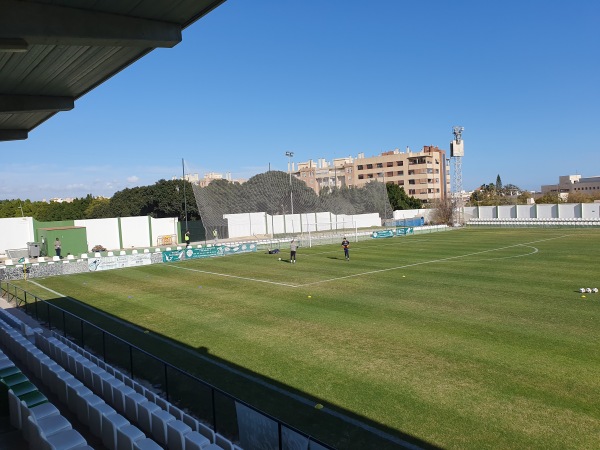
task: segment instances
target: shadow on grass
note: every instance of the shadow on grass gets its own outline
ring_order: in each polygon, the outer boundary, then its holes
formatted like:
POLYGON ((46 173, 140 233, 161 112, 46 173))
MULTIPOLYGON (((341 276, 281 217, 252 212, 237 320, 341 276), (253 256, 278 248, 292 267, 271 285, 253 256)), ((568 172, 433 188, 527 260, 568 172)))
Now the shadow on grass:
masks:
POLYGON ((72 316, 42 303, 28 305, 26 312, 68 336, 79 345, 95 353, 109 363, 121 369, 137 381, 151 386, 175 405, 188 410, 223 434, 236 441, 239 435, 235 401, 224 392, 335 448, 352 450, 365 449, 388 450, 402 448, 435 449, 439 448, 404 432, 390 428, 348 410, 269 378, 211 354, 207 347, 194 348, 171 339, 152 330, 147 330, 71 298, 58 298, 45 301, 75 315, 72 316), (118 339, 102 332, 99 328, 115 335, 118 339), (204 383, 197 381, 188 374, 201 379, 204 383))

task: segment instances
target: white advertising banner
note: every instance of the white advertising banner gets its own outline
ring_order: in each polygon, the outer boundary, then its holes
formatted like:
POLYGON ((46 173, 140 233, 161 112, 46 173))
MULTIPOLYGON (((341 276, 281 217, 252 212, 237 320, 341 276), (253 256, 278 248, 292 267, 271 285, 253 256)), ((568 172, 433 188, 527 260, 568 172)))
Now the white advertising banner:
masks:
POLYGON ((126 255, 101 257, 90 259, 88 261, 88 266, 90 271, 95 271, 110 270, 119 268, 134 267, 142 265, 147 265, 151 264, 151 256, 148 252, 144 254, 126 255))

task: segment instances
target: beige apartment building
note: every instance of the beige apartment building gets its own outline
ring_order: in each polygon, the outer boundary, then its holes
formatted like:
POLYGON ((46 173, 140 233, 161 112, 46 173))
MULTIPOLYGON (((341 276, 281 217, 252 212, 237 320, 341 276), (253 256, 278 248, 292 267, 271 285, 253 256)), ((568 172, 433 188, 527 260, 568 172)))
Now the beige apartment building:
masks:
POLYGON ((324 159, 319 159, 316 163, 312 160, 298 164, 297 170, 292 173, 298 178, 303 181, 318 194, 325 188, 332 187, 360 187, 372 181, 376 181, 396 184, 404 188, 407 194, 428 203, 438 199, 443 199, 450 194, 450 171, 446 156, 446 152, 435 146, 424 146, 420 152, 413 152, 408 149, 404 153, 397 149, 382 153, 378 156, 366 157, 361 152, 356 158, 350 157, 334 159, 332 164, 324 159))

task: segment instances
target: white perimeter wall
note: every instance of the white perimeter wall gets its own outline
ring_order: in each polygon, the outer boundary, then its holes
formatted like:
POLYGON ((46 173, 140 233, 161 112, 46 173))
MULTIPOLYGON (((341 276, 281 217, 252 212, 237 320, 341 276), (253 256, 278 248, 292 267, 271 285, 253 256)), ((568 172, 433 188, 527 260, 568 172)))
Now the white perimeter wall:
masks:
POLYGON ((412 209, 410 210, 399 210, 393 211, 393 219, 395 220, 410 219, 423 217, 427 220, 427 216, 433 211, 430 209, 412 209))
POLYGON ((517 205, 517 218, 536 218, 536 205, 517 205))
POLYGON ((558 204, 558 218, 577 218, 582 217, 581 204, 558 204))
POLYGON ((567 203, 565 204, 510 205, 469 207, 464 208, 465 218, 471 218, 492 219, 497 218, 501 219, 514 218, 532 218, 557 219, 555 218, 567 219, 584 218, 582 219, 600 218, 600 203, 571 204, 567 203))
POLYGON ((600 218, 600 203, 583 203, 585 204, 581 204, 582 216, 584 218, 600 218))
POLYGON ((224 218, 228 220, 228 225, 229 237, 253 236, 254 235, 267 234, 266 215, 263 211, 259 213, 247 213, 224 215, 224 218))
POLYGON ((178 235, 178 218, 151 218, 151 230, 152 234, 151 238, 151 246, 155 246, 158 245, 158 237, 168 235, 178 235))
POLYGON ((223 216, 228 222, 229 238, 245 237, 264 234, 298 234, 307 232, 327 230, 342 227, 351 228, 355 226, 361 228, 381 225, 381 220, 378 214, 346 215, 337 215, 327 212, 287 215, 270 215, 263 212, 257 213, 228 214, 223 216))
POLYGON ((536 213, 537 218, 558 218, 558 205, 546 204, 540 204, 542 205, 537 205, 536 209, 537 215, 536 213))
POLYGON ((73 225, 84 227, 86 228, 87 240, 87 249, 90 250, 96 245, 101 245, 110 250, 120 248, 118 222, 118 218, 107 218, 105 219, 95 219, 75 220, 73 225))
MULTIPOLYGON (((178 218, 150 219, 146 216, 121 218, 121 235, 123 242, 123 248, 156 246, 158 235, 178 235, 178 218), (150 236, 150 227, 152 232, 150 236)), ((119 237, 119 218, 107 218, 105 219, 95 219, 75 220, 74 225, 86 228, 88 250, 97 245, 101 245, 110 250, 121 249, 121 243, 119 237)), ((22 218, 0 218, 0 254, 5 254, 6 249, 27 248, 27 242, 34 242, 33 218, 29 217, 22 218)))
POLYGON ((144 247, 151 246, 150 225, 149 218, 146 216, 138 216, 136 217, 125 217, 121 218, 121 233, 123 248, 138 247, 144 247))
POLYGON ((0 253, 5 254, 7 249, 22 249, 27 248, 27 242, 34 242, 33 219, 30 217, 20 217, 18 218, 6 218, 0 220, 0 253))

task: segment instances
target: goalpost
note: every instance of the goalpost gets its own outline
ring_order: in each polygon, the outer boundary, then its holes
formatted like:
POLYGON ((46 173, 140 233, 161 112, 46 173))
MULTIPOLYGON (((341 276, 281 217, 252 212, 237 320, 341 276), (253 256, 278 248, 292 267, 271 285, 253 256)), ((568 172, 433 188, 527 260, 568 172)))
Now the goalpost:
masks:
POLYGON ((311 247, 314 245, 318 245, 331 244, 341 242, 345 236, 349 241, 358 242, 359 232, 356 222, 352 221, 346 221, 344 222, 334 222, 308 223, 306 224, 306 229, 303 234, 299 237, 303 246, 311 247))

